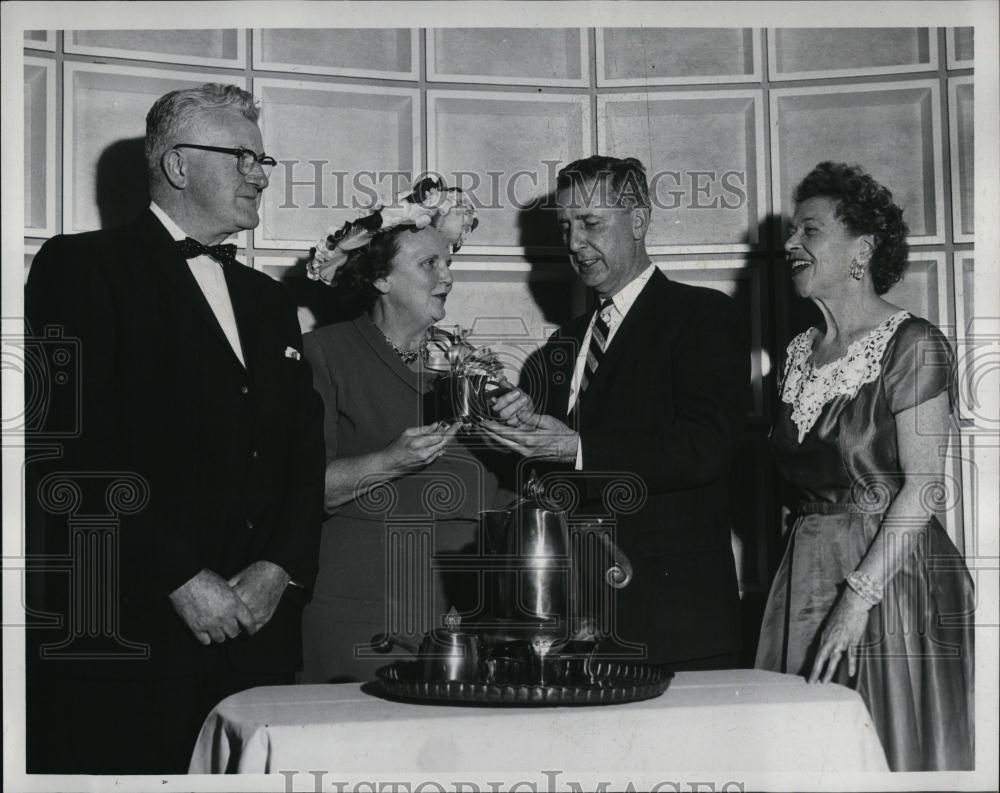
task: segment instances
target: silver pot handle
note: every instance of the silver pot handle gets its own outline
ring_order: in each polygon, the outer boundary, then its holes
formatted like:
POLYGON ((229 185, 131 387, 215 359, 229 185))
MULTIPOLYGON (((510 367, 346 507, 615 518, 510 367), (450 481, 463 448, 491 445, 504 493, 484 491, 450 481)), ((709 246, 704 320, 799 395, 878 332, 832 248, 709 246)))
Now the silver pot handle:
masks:
POLYGON ((613 564, 605 571, 605 582, 614 589, 623 589, 631 582, 634 572, 631 562, 623 551, 613 542, 608 534, 601 532, 599 535, 608 553, 613 558, 613 564))
POLYGON ((387 633, 383 633, 373 636, 370 642, 371 649, 375 652, 381 654, 386 654, 391 652, 394 646, 398 646, 415 656, 419 655, 419 648, 417 644, 397 636, 393 636, 387 633))

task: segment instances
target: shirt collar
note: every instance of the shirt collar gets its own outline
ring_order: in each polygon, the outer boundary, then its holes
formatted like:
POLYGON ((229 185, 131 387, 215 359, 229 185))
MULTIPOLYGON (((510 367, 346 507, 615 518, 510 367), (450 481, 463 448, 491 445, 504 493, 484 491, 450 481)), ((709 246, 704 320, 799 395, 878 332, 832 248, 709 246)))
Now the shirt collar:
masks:
POLYGON ((624 317, 652 276, 657 265, 651 263, 648 267, 616 293, 611 299, 620 317, 624 317))
POLYGON ((175 241, 182 241, 188 236, 173 220, 155 201, 151 201, 149 208, 160 221, 175 241))

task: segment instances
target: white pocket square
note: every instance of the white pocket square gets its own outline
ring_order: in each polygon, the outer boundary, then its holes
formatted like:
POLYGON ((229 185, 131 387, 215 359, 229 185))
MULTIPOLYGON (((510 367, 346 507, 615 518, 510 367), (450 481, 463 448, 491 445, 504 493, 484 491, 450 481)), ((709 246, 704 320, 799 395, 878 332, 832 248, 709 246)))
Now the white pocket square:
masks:
POLYGON ((301 353, 293 347, 289 346, 285 348, 284 357, 296 360, 301 360, 301 353))

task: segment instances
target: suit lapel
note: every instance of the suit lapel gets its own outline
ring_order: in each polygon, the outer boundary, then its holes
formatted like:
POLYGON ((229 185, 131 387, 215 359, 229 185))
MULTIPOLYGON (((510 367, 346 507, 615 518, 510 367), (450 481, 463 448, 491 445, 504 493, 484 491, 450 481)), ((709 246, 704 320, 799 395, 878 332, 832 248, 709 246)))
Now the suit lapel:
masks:
MULTIPOLYGON (((241 364, 186 261, 178 252, 174 240, 152 212, 147 210, 136 225, 140 242, 135 249, 145 251, 146 265, 157 271, 168 288, 174 291, 182 305, 188 307, 205 327, 229 352, 234 363, 242 368, 241 364)), ((244 326, 250 327, 245 321, 241 326, 239 313, 237 313, 237 324, 245 357, 247 344, 244 340, 244 326)), ((234 313, 238 312, 231 291, 231 299, 234 304, 234 313)), ((227 274, 226 280, 231 289, 230 279, 227 274)))
POLYGON ((585 410, 589 406, 599 404, 604 393, 611 384, 618 381, 615 372, 622 364, 634 359, 628 355, 630 351, 642 351, 644 341, 652 336, 650 325, 664 320, 658 315, 657 308, 660 302, 660 297, 668 284, 666 277, 657 269, 635 300, 607 348, 594 376, 582 398, 585 410))

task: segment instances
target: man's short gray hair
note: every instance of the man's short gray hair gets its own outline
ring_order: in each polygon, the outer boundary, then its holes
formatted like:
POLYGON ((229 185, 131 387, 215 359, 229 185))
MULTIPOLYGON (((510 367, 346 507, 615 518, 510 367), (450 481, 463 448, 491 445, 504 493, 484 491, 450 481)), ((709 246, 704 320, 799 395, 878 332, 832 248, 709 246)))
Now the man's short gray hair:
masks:
POLYGON ((162 155, 180 140, 182 133, 197 119, 198 115, 206 110, 235 107, 249 120, 256 123, 259 117, 259 110, 252 94, 236 86, 216 83, 206 83, 195 88, 176 90, 168 93, 159 98, 150 109, 146 117, 145 156, 151 180, 159 173, 162 155))

